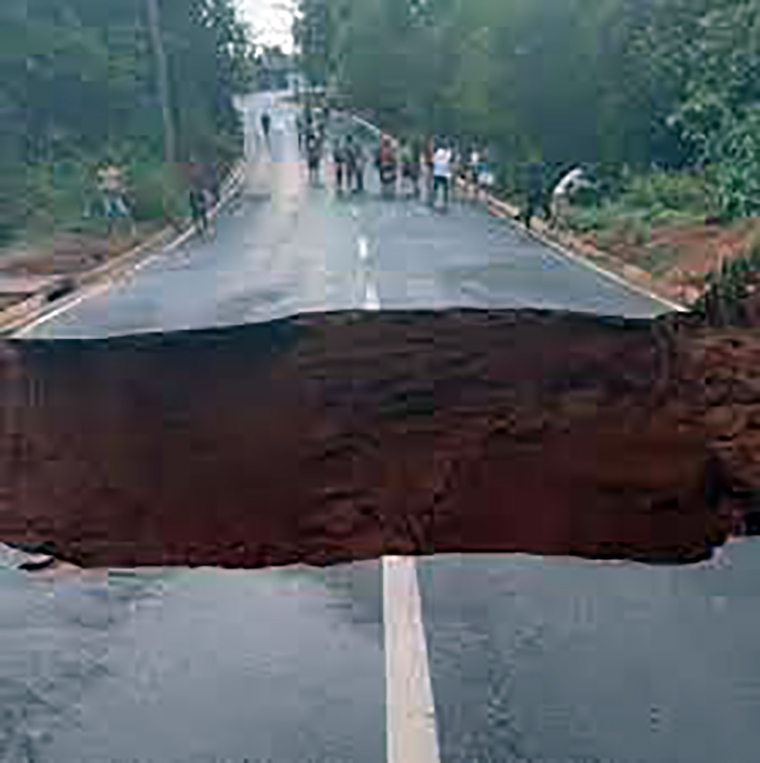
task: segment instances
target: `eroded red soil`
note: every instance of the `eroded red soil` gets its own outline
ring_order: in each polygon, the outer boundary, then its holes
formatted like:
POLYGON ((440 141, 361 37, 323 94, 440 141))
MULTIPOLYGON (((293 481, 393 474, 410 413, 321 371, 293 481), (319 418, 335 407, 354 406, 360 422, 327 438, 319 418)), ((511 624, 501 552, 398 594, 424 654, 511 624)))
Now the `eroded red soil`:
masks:
POLYGON ((245 327, 96 341, 7 343, 0 359, 0 540, 55 542, 61 558, 87 565, 186 564, 261 566, 298 562, 323 564, 395 553, 509 551, 679 561, 702 559, 736 527, 741 501, 760 487, 760 334, 757 329, 708 330, 691 319, 628 322, 537 311, 450 312, 311 315, 245 327))

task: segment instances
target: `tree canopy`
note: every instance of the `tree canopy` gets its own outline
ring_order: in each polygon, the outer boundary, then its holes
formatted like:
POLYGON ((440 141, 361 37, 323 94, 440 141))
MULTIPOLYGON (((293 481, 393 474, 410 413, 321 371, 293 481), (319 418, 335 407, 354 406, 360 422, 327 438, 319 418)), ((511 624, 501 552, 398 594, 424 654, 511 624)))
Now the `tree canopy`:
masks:
POLYGON ((760 63, 760 2, 754 0, 360 0, 302 0, 294 32, 307 72, 316 79, 330 80, 358 107, 374 110, 389 126, 447 133, 488 141, 510 160, 533 158, 556 164, 586 162, 674 167, 714 164, 726 207, 745 214, 759 209, 760 145, 758 102, 760 63))
MULTIPOLYGON (((101 159, 109 155, 120 161, 160 162, 163 155, 163 126, 146 0, 4 0, 0 7, 0 236, 23 224, 40 207, 41 175, 49 175, 56 164, 101 159)), ((171 112, 178 136, 178 158, 199 150, 237 151, 239 127, 232 101, 233 94, 247 85, 252 55, 247 29, 238 21, 232 0, 166 0, 160 3, 160 33, 167 59, 171 112)))

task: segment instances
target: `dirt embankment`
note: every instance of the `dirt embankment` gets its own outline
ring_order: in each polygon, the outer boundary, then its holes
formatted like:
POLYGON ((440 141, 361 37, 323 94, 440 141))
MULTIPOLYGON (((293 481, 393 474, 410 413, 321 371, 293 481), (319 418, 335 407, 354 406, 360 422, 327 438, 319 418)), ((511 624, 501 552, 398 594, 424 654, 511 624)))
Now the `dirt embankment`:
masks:
POLYGON ((707 287, 707 279, 712 273, 719 272, 724 262, 746 255, 760 234, 760 219, 749 218, 729 225, 694 223, 655 223, 644 237, 624 227, 600 232, 572 235, 578 241, 596 248, 603 255, 611 256, 615 261, 636 267, 657 293, 684 304, 691 304, 701 296, 707 287))
POLYGON ((158 231, 156 225, 143 225, 136 235, 115 235, 110 238, 102 236, 60 233, 44 245, 21 247, 17 251, 7 250, 0 251, 0 311, 26 299, 35 294, 54 290, 55 283, 60 283, 94 270, 125 253, 142 241, 147 240, 158 231))
POLYGON ((184 564, 263 566, 296 562, 323 564, 395 553, 507 551, 680 561, 704 558, 738 526, 760 487, 760 331, 707 329, 688 318, 633 322, 537 311, 447 312, 312 315, 245 327, 96 341, 7 343, 0 359, 0 540, 55 541, 60 557, 85 565, 184 564))

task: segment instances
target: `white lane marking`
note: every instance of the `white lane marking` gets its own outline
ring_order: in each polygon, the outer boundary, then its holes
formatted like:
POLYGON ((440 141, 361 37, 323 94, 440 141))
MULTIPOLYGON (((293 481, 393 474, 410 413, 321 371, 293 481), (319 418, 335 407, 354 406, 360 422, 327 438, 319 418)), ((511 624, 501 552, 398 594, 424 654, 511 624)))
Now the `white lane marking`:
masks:
POLYGON ((357 242, 358 244, 359 256, 362 261, 367 261, 369 253, 368 241, 366 237, 360 236, 357 242))
POLYGON ((350 208, 350 213, 352 217, 352 218, 357 219, 358 217, 358 210, 356 206, 352 205, 350 208))
POLYGON ((374 310, 372 311, 380 310, 380 300, 376 289, 373 283, 368 280, 365 287, 364 308, 368 310, 374 310))
POLYGON ((384 642, 386 673, 386 713, 387 763, 440 763, 435 714, 426 643, 422 622, 421 605, 414 557, 384 556, 382 560, 384 642))

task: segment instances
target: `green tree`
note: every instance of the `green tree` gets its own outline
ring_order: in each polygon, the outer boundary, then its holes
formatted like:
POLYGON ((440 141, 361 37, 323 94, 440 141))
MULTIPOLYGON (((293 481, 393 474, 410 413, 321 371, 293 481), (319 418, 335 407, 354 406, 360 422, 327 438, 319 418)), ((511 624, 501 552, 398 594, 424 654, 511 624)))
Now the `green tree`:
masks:
MULTIPOLYGON (((85 165, 111 154, 120 161, 156 166, 154 174, 162 171, 162 124, 153 50, 149 33, 145 0, 4 0, 0 10, 0 236, 7 238, 14 229, 35 224, 35 217, 53 214, 50 207, 65 197, 63 185, 70 184, 68 206, 81 207, 82 172, 64 171, 64 164, 85 165)), ((247 30, 238 20, 232 0, 164 0, 161 4, 161 34, 168 55, 172 112, 180 137, 182 157, 194 150, 216 151, 222 160, 229 160, 241 147, 239 118, 233 106, 233 94, 249 86, 253 50, 247 30)))

